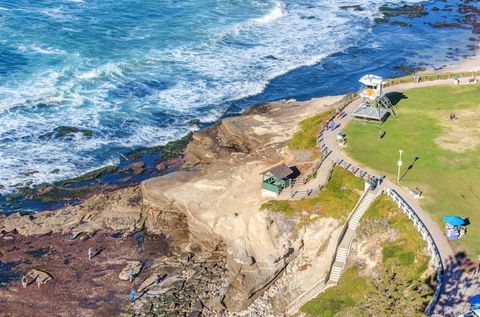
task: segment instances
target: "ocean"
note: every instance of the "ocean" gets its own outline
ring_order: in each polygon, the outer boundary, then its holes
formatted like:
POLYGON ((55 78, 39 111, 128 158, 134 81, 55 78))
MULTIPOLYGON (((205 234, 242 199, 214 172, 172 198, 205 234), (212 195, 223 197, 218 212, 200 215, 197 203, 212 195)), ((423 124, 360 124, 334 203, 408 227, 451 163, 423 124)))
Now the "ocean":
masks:
POLYGON ((12 193, 17 188, 70 178, 109 164, 117 164, 125 153, 137 148, 161 145, 214 122, 227 115, 238 113, 253 103, 290 98, 302 100, 328 95, 335 95, 357 90, 359 77, 368 72, 388 77, 405 74, 405 67, 440 66, 469 53, 467 46, 473 30, 466 24, 462 24, 461 1, 400 1, 226 0, 62 0, 56 1, 0 0, 0 194, 12 193), (423 5, 423 14, 399 14, 383 22, 379 8, 386 3, 390 6, 409 4, 423 5))

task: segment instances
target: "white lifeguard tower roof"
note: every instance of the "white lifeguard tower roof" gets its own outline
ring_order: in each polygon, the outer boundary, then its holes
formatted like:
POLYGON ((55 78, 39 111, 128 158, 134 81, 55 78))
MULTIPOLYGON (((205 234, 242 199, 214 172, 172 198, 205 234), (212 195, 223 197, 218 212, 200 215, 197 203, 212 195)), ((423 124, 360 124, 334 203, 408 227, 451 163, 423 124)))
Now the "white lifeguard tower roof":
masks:
POLYGON ((372 86, 376 87, 382 84, 384 79, 382 77, 370 74, 367 74, 360 78, 359 82, 367 86, 372 86))

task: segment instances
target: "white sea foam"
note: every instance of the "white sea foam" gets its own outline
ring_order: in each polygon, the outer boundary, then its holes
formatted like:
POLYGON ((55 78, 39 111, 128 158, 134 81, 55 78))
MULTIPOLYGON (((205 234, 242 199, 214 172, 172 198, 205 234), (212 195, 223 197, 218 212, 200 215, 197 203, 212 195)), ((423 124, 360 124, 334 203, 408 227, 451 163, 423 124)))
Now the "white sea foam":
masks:
MULTIPOLYGON (((209 30, 209 39, 200 44, 179 44, 173 47, 154 46, 150 51, 129 56, 126 51, 124 59, 104 61, 83 57, 79 54, 67 55, 73 62, 67 67, 34 71, 28 78, 3 82, 0 87, 0 141, 6 144, 0 148, 0 183, 9 191, 18 184, 35 184, 71 177, 118 160, 117 148, 161 145, 194 129, 187 124, 188 118, 196 117, 205 122, 213 122, 223 115, 225 110, 217 106, 261 93, 271 80, 296 68, 317 63, 329 55, 357 44, 368 35, 372 20, 382 3, 364 0, 348 1, 327 0, 310 7, 276 1, 259 17, 209 30), (88 137, 78 134, 69 139, 42 137, 60 126, 73 126, 91 130, 95 135, 88 137), (359 4, 367 10, 360 12, 347 12, 338 8, 346 4, 359 4), (142 80, 161 81, 165 78, 174 80, 161 88, 151 87, 142 80), (161 126, 153 116, 157 111, 174 120, 170 123, 161 126), (115 98, 110 95, 133 93, 132 97, 115 98), (137 84, 139 91, 131 91, 124 88, 137 84), (38 109, 38 103, 47 104, 45 109, 38 109)), ((65 54, 53 46, 25 45, 22 49, 43 54, 65 54)), ((67 13, 62 9, 43 12, 54 19, 63 19, 67 13)), ((265 0, 250 0, 261 8, 265 8, 265 0)))
POLYGON ((39 12, 57 21, 62 21, 75 20, 76 18, 75 16, 71 14, 63 7, 56 7, 54 8, 45 8, 40 10, 39 12))
POLYGON ((285 15, 286 10, 285 9, 285 3, 282 1, 275 1, 274 6, 271 8, 273 9, 263 16, 259 18, 254 19, 255 22, 261 24, 269 23, 281 18, 285 15))
POLYGON ((121 77, 123 76, 121 66, 120 64, 111 63, 108 63, 101 65, 98 67, 88 71, 78 74, 78 78, 82 79, 83 80, 87 80, 98 79, 102 77, 107 77, 107 78, 111 76, 117 77, 121 77))
POLYGON ((28 52, 28 51, 49 55, 65 55, 68 53, 67 52, 61 49, 56 48, 52 47, 47 47, 40 45, 34 44, 32 44, 28 46, 22 45, 18 46, 18 50, 22 52, 28 52))

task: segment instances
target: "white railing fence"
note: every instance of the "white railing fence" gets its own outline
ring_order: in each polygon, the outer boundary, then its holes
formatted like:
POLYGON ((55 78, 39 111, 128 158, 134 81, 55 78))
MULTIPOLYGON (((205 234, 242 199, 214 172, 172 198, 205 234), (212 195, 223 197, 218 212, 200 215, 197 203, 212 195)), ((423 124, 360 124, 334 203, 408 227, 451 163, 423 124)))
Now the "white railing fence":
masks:
POLYGON ((427 306, 424 313, 429 317, 432 313, 434 308, 439 299, 440 295, 443 285, 443 273, 444 265, 437 246, 426 226, 411 207, 395 190, 388 188, 384 189, 384 193, 394 201, 402 210, 414 224, 415 228, 421 233, 422 237, 427 243, 427 247, 431 254, 435 265, 437 282, 438 283, 436 288, 432 299, 427 306))

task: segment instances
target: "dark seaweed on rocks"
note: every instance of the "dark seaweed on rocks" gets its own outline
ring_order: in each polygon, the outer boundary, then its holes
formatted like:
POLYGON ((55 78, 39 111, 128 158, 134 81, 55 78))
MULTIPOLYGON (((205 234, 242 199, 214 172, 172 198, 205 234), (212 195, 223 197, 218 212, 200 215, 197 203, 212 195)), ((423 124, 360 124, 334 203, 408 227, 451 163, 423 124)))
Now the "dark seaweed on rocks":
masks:
POLYGON ((461 24, 457 23, 439 22, 435 23, 429 23, 429 25, 433 28, 461 28, 462 26, 461 24))
POLYGON ((403 21, 394 21, 390 24, 395 25, 397 25, 401 27, 407 27, 411 26, 411 24, 403 21))
POLYGON ((351 10, 360 12, 365 10, 364 9, 362 6, 358 5, 343 5, 345 6, 340 6, 340 9, 345 10, 351 10))
POLYGON ((75 134, 80 134, 85 137, 91 137, 94 133, 90 130, 82 128, 67 126, 60 126, 55 128, 52 132, 47 133, 41 136, 43 138, 52 138, 50 137, 59 138, 63 138, 72 136, 75 134))
MULTIPOLYGON (((425 9, 424 5, 410 5, 406 4, 399 6, 394 6, 385 4, 379 8, 379 12, 381 16, 374 19, 375 24, 381 24, 390 22, 391 18, 397 17, 418 18, 424 16, 428 14, 425 9)), ((397 21, 393 23, 402 26, 409 26, 409 24, 405 22, 397 22, 397 21)))
POLYGON ((384 17, 390 18, 391 17, 404 16, 412 18, 425 16, 427 13, 424 6, 422 5, 409 5, 405 4, 401 6, 391 6, 384 4, 386 5, 382 5, 379 9, 380 13, 382 13, 384 17))
POLYGON ((417 72, 425 71, 425 68, 423 67, 414 67, 406 65, 398 65, 393 67, 394 70, 399 71, 405 74, 406 75, 413 74, 417 72))
POLYGON ((0 210, 9 213, 21 209, 33 210, 37 211, 60 208, 68 204, 76 204, 92 195, 100 192, 109 191, 138 184, 145 179, 161 175, 180 169, 183 163, 183 151, 191 138, 191 134, 162 146, 138 149, 125 154, 119 164, 115 166, 111 165, 103 167, 77 177, 52 183, 44 183, 31 187, 26 186, 18 188, 16 192, 0 198, 0 210))

